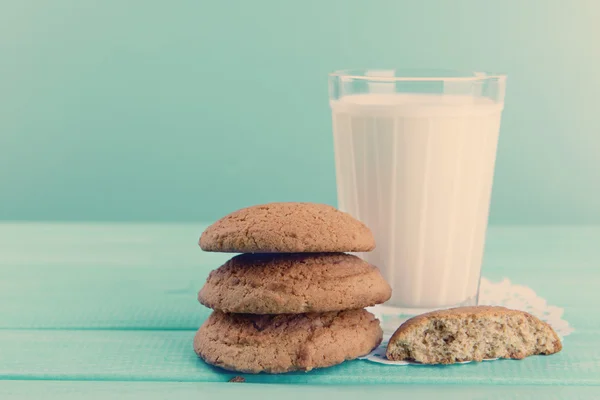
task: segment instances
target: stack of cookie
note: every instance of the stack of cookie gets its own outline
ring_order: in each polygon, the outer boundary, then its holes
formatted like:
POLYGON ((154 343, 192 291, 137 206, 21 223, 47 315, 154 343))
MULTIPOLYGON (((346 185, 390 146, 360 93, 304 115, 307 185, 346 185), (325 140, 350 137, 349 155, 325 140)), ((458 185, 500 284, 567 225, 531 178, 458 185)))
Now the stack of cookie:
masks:
POLYGON ((230 370, 252 373, 279 373, 331 366, 367 354, 381 342, 382 332, 378 320, 363 308, 384 302, 391 297, 391 290, 377 268, 355 256, 344 253, 371 251, 375 246, 373 235, 365 225, 346 214, 326 205, 306 203, 273 203, 239 210, 221 219, 207 229, 200 238, 200 247, 206 251, 245 253, 234 257, 210 274, 198 297, 200 302, 214 311, 196 334, 194 344, 195 352, 208 363, 230 370))

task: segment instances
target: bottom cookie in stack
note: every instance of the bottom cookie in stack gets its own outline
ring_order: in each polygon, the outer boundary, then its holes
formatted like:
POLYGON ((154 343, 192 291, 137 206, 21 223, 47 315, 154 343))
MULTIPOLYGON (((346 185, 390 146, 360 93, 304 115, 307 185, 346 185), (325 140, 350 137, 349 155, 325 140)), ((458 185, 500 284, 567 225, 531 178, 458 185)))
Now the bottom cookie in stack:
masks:
POLYGON ((229 370, 251 373, 283 373, 293 371, 309 371, 315 368, 329 367, 367 354, 381 343, 382 333, 379 322, 371 313, 363 309, 321 313, 266 315, 228 314, 217 311, 213 312, 197 333, 194 340, 195 352, 208 363, 229 370))

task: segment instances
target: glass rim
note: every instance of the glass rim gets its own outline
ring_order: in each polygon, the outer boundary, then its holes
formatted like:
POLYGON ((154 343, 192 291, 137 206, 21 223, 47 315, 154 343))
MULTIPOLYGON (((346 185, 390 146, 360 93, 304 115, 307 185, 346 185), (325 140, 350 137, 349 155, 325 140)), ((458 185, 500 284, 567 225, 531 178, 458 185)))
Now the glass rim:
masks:
POLYGON ((478 71, 467 71, 447 69, 416 68, 412 69, 388 69, 382 68, 378 69, 372 68, 365 68, 361 69, 345 69, 339 70, 329 73, 329 78, 336 78, 351 79, 367 81, 392 82, 410 82, 439 81, 448 82, 457 81, 466 82, 470 81, 499 80, 503 81, 507 78, 506 74, 478 71), (377 75, 368 75, 369 72, 378 73, 387 73, 394 72, 393 76, 377 75), (410 72, 418 76, 411 76, 410 72), (401 73, 397 77, 396 73, 401 73))

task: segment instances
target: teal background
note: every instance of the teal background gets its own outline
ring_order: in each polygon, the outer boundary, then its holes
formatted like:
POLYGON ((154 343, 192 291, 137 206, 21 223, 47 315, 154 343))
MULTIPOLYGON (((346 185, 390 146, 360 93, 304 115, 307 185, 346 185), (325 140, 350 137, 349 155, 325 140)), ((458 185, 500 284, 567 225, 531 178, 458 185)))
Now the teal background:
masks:
POLYGON ((327 73, 335 69, 357 67, 427 67, 502 71, 509 75, 492 206, 491 223, 600 223, 600 100, 599 2, 594 0, 386 1, 102 1, 78 0, 32 1, 0 1, 0 220, 209 221, 242 206, 269 201, 292 200, 336 203, 332 136, 327 94, 327 73))

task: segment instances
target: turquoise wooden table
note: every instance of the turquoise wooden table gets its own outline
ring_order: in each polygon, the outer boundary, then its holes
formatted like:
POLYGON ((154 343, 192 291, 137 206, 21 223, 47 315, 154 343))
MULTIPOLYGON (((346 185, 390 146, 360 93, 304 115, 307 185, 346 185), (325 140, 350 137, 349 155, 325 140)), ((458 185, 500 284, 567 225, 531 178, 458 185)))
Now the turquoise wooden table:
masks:
POLYGON ((196 302, 196 294, 209 272, 227 259, 228 255, 203 253, 196 244, 203 225, 0 223, 0 398, 80 398, 84 393, 90 398, 192 398, 198 395, 240 395, 260 399, 266 394, 298 398, 320 395, 363 398, 366 391, 383 396, 400 394, 452 398, 504 398, 515 393, 553 398, 600 397, 600 227, 586 226, 494 226, 489 229, 483 275, 493 282, 505 278, 533 289, 550 303, 565 309, 564 317, 575 331, 564 339, 564 351, 551 357, 533 357, 520 361, 507 360, 441 367, 429 366, 387 366, 360 360, 313 372, 281 375, 246 375, 246 384, 227 383, 233 374, 206 365, 196 357, 192 349, 193 334, 210 312, 196 302))

